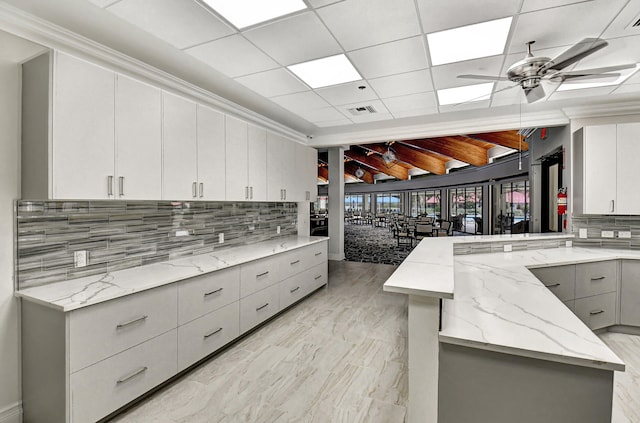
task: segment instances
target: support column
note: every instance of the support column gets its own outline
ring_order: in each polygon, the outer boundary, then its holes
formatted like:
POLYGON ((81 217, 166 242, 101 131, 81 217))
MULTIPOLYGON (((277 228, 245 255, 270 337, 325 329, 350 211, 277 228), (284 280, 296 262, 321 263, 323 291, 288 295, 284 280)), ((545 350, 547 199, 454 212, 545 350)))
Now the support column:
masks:
POLYGON ((344 148, 340 147, 328 148, 329 176, 328 194, 329 200, 328 217, 329 252, 327 257, 331 260, 344 260, 344 148))

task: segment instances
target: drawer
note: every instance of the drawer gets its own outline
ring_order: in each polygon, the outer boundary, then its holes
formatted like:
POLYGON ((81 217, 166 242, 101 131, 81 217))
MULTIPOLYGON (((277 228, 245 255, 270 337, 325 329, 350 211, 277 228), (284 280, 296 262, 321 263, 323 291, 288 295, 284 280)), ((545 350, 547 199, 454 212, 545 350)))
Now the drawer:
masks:
POLYGON ((326 285, 328 282, 328 277, 327 262, 322 263, 317 265, 310 269, 309 269, 308 282, 309 288, 310 286, 309 292, 313 292, 320 287, 326 285))
POLYGON ((590 297, 577 299, 575 301, 575 313, 589 328, 593 330, 614 325, 616 321, 616 292, 609 292, 611 293, 602 294, 590 297))
POLYGON ((618 261, 603 261, 601 262, 595 262, 576 265, 576 298, 580 298, 592 296, 617 290, 617 273, 618 261))
POLYGON ((177 327, 177 284, 171 284, 69 312, 69 341, 70 369, 72 373, 172 329, 177 327))
POLYGON ((273 285, 240 300, 240 333, 244 333, 274 315, 280 310, 279 305, 279 285, 273 285))
POLYGON ((279 284, 280 292, 279 300, 280 308, 283 309, 298 301, 311 292, 307 279, 307 271, 293 276, 285 280, 279 284))
POLYGON ((311 246, 307 247, 312 253, 312 259, 310 265, 313 266, 324 263, 327 263, 328 257, 327 252, 327 248, 328 242, 321 242, 321 243, 311 245, 311 246))
POLYGON ((254 261, 240 266, 240 297, 245 297, 256 292, 273 285, 279 282, 283 279, 281 275, 282 260, 280 255, 254 261))
POLYGON ((239 336, 239 302, 237 301, 205 315, 182 326, 178 327, 178 371, 181 371, 203 358, 214 352, 239 336))
POLYGON ((238 300, 240 296, 240 267, 233 268, 214 272, 186 280, 182 281, 178 284, 178 325, 181 325, 238 300))
POLYGON ((575 298, 575 286, 576 272, 574 264, 567 266, 557 266, 541 268, 534 268, 530 270, 542 283, 562 301, 571 300, 575 298))
POLYGON ((70 382, 71 421, 80 423, 89 422, 94 422, 133 400, 142 394, 176 374, 177 350, 177 335, 175 329, 71 375, 70 382))

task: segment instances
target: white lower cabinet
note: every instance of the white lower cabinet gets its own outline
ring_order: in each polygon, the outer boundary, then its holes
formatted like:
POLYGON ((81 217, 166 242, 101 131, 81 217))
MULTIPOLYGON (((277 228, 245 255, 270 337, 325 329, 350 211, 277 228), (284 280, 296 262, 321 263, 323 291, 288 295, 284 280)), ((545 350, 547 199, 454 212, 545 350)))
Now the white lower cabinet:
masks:
POLYGON ((72 422, 94 422, 114 411, 176 374, 177 335, 175 329, 156 337, 71 375, 70 379, 71 403, 72 422))
POLYGON ((632 260, 623 260, 622 265, 620 307, 620 323, 623 325, 640 326, 640 262, 632 260))
POLYGON ((589 297, 577 299, 575 301, 575 313, 590 329, 594 330, 606 327, 616 325, 616 292, 605 293, 589 297))
POLYGON ((280 310, 279 299, 279 285, 277 284, 254 293, 240 300, 240 332, 244 333, 276 314, 280 310))

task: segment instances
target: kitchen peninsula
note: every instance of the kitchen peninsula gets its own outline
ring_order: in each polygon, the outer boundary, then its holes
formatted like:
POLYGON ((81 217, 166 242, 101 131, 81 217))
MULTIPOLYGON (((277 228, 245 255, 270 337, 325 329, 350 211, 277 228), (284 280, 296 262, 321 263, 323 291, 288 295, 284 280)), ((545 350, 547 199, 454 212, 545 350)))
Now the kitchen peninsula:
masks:
POLYGON ((553 234, 524 234, 517 235, 427 239, 418 246, 384 285, 385 291, 409 294, 409 422, 430 421, 444 423, 460 421, 523 422, 545 421, 550 422, 572 421, 591 422, 610 421, 614 371, 624 371, 625 364, 589 329, 620 325, 620 292, 622 269, 625 262, 640 259, 636 251, 571 247, 573 235, 553 234), (532 272, 551 266, 562 266, 582 276, 584 266, 601 269, 606 262, 614 269, 612 275, 590 277, 583 284, 576 275, 571 289, 578 293, 606 283, 610 288, 606 293, 563 301, 551 291, 561 284, 541 282, 532 272), (613 298, 613 309, 590 308, 602 297, 613 298), (584 264, 598 262, 596 266, 584 264))

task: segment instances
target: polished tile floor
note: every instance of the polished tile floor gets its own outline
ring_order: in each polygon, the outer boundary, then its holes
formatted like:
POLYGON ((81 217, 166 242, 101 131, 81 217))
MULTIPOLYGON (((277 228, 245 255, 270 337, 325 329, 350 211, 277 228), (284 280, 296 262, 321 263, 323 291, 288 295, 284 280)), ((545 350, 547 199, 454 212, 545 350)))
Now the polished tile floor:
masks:
MULTIPOLYGON (((407 309, 405 296, 382 292, 382 284, 396 267, 390 265, 350 262, 330 262, 330 286, 320 291, 135 407, 113 420, 120 423, 138 422, 142 423, 289 422, 399 423, 405 421, 407 396, 407 309)), ((600 336, 627 364, 627 372, 615 374, 613 423, 640 423, 640 337, 608 332, 600 336)))

